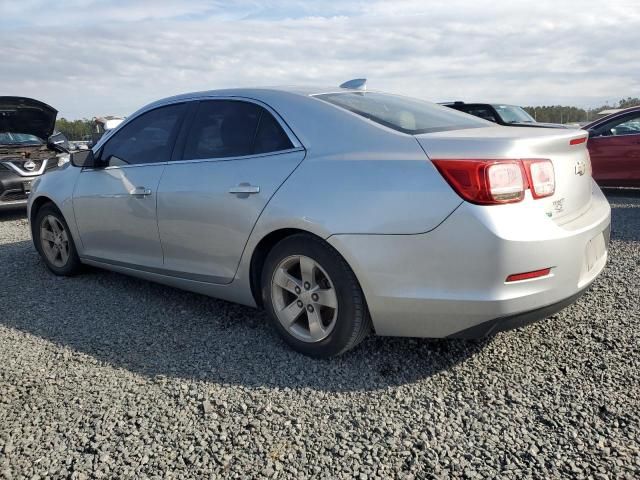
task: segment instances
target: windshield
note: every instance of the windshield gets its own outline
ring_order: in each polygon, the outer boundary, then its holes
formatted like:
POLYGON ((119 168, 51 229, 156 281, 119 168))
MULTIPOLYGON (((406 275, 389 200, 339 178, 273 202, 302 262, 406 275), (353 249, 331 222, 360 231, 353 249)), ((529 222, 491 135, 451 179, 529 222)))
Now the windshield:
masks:
POLYGON ((450 130, 485 127, 491 124, 490 123, 439 105, 416 99, 395 95, 372 92, 347 92, 343 93, 337 93, 319 94, 314 97, 345 109, 387 127, 409 134, 416 134, 450 130))
POLYGON ((42 144, 42 141, 37 137, 33 135, 29 134, 25 134, 4 132, 0 132, 0 144, 9 145, 35 144, 42 144))
POLYGON ((534 123, 537 121, 532 117, 522 108, 518 106, 506 105, 494 105, 494 107, 502 119, 506 123, 534 123))

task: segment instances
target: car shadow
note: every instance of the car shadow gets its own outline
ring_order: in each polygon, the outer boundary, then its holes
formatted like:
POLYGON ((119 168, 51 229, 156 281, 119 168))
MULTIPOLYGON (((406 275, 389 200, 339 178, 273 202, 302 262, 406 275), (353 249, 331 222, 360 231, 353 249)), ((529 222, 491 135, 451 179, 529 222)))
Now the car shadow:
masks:
POLYGON ((0 324, 32 334, 77 352, 81 352, 109 365, 151 377, 172 377, 253 387, 304 388, 326 391, 369 391, 414 382, 450 368, 480 351, 489 341, 435 340, 370 337, 352 351, 333 359, 323 360, 308 358, 291 350, 273 331, 265 312, 106 271, 91 269, 79 276, 68 278, 57 277, 47 271, 29 241, 0 245, 0 273, 6 280, 3 284, 3 300, 0 304, 0 324))
POLYGON ((12 208, 4 207, 0 207, 0 222, 7 221, 15 220, 26 219, 27 215, 27 211, 26 207, 10 207, 12 208))

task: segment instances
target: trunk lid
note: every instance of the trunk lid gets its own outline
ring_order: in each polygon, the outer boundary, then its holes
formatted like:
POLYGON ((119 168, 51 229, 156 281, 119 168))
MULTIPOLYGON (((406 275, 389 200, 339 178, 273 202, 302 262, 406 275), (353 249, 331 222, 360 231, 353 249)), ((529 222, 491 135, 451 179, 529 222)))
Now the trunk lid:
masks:
POLYGON ((416 139, 431 159, 549 159, 553 163, 555 175, 555 193, 551 196, 535 200, 531 197, 531 192, 527 191, 524 201, 539 205, 546 215, 561 224, 576 218, 589 208, 592 192, 592 181, 590 160, 586 144, 587 131, 575 129, 536 129, 532 128, 493 126, 489 127, 430 133, 416 135, 416 139))
POLYGON ((44 103, 34 99, 24 97, 0 96, 0 133, 7 133, 35 135, 46 143, 47 139, 53 134, 57 112, 54 108, 44 103))

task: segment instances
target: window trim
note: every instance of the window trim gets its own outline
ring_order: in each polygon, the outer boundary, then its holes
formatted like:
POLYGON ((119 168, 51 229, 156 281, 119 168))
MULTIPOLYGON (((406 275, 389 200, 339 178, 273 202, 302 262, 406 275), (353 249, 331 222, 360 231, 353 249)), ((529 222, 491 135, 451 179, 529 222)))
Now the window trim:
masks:
POLYGON ((224 161, 246 159, 283 154, 307 150, 291 128, 279 113, 269 105, 262 101, 254 98, 236 95, 195 95, 187 98, 174 99, 159 104, 155 103, 129 117, 116 128, 101 138, 97 145, 93 147, 94 155, 102 149, 109 139, 130 122, 143 115, 153 110, 171 105, 184 103, 188 106, 182 117, 182 123, 174 142, 172 154, 169 161, 160 162, 101 167, 97 168, 91 167, 82 169, 86 171, 137 168, 148 166, 154 166, 181 163, 224 161), (233 100, 253 103, 266 109, 274 118, 286 134, 293 147, 290 149, 251 155, 235 157, 225 157, 183 160, 175 159, 176 147, 188 131, 184 126, 189 126, 195 116, 197 103, 208 100, 233 100))
POLYGON ((264 153, 230 157, 203 158, 183 160, 171 160, 165 163, 170 165, 175 164, 203 163, 214 162, 222 162, 244 160, 248 160, 256 158, 271 156, 281 155, 296 152, 304 151, 304 148, 300 147, 295 147, 290 149, 264 153))

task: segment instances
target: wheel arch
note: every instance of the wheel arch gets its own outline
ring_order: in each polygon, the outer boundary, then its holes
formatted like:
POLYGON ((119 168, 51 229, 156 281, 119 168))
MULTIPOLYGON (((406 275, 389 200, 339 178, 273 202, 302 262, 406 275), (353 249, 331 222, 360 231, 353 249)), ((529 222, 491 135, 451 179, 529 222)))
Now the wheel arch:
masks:
POLYGON ((250 262, 249 269, 249 276, 251 292, 253 298, 257 306, 262 308, 263 306, 261 291, 261 280, 264 264, 267 257, 272 248, 278 243, 288 237, 298 234, 303 234, 311 236, 322 242, 330 248, 336 251, 354 273, 360 286, 361 282, 354 270, 344 255, 332 245, 323 237, 309 231, 297 228, 280 228, 269 233, 262 238, 257 244, 253 251, 250 262))
POLYGON ((50 203, 62 214, 61 210, 55 203, 52 199, 45 195, 41 195, 32 202, 29 214, 29 220, 32 236, 36 217, 38 213, 43 206, 50 203))
POLYGON ((249 277, 250 281, 251 293, 257 306, 263 307, 261 291, 261 279, 263 268, 266 258, 271 250, 277 243, 290 236, 298 234, 306 234, 314 236, 322 240, 322 238, 308 231, 296 228, 282 228, 273 231, 264 236, 257 244, 253 251, 250 263, 250 273, 249 277))

